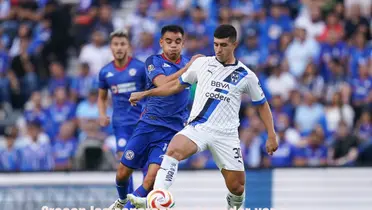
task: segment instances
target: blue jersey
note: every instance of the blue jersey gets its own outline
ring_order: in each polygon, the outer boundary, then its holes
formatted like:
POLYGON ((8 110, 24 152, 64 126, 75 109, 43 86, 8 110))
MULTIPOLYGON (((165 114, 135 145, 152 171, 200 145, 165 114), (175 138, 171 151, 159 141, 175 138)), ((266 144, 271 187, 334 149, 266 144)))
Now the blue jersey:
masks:
MULTIPOLYGON (((163 126, 171 129, 177 131, 181 130, 183 128, 186 121, 189 113, 187 108, 189 96, 189 89, 185 89, 179 93, 169 96, 163 97, 155 96, 147 98, 146 104, 143 115, 140 120, 147 123, 152 125, 163 126)), ((163 75, 167 76, 171 75, 175 73, 185 66, 190 60, 183 56, 175 63, 168 60, 162 55, 152 55, 146 61, 147 73, 147 83, 146 88, 151 89, 156 87, 153 83, 154 78, 159 75, 163 75)))
POLYGON ((111 89, 112 97, 113 110, 112 121, 114 127, 122 126, 133 125, 137 123, 142 110, 142 106, 141 103, 136 106, 132 107, 129 102, 129 99, 132 92, 142 91, 145 89, 146 79, 145 68, 144 63, 134 58, 130 58, 128 64, 121 68, 115 66, 114 62, 111 62, 102 68, 99 74, 99 88, 107 90, 107 89, 111 89))

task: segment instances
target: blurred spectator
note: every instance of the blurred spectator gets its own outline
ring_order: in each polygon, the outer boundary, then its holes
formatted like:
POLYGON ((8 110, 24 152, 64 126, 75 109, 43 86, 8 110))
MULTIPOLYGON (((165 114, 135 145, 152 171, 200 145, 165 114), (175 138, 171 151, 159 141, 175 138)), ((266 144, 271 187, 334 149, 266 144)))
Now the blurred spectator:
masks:
POLYGON ((289 108, 285 103, 286 99, 285 101, 282 96, 278 94, 274 94, 271 100, 271 105, 273 118, 276 123, 280 115, 286 115, 291 118, 293 117, 291 112, 289 108))
POLYGON ((256 130, 252 128, 248 128, 240 131, 241 146, 242 154, 244 162, 248 168, 256 168, 261 167, 261 158, 262 160, 261 153, 261 144, 262 140, 260 139, 256 130))
POLYGON ((326 40, 329 35, 329 33, 336 33, 341 39, 344 35, 344 30, 343 26, 340 21, 336 13, 329 13, 326 19, 326 27, 325 27, 323 32, 318 38, 318 39, 320 42, 324 42, 326 40))
POLYGON ((355 133, 359 138, 367 141, 372 140, 372 120, 370 112, 366 111, 364 111, 361 115, 360 119, 357 122, 355 128, 355 133))
POLYGON ((301 148, 297 149, 295 160, 295 165, 298 166, 326 166, 327 164, 328 150, 326 146, 324 144, 324 136, 318 134, 317 130, 313 130, 307 139, 307 145, 303 148, 301 148))
POLYGON ((351 74, 351 77, 354 78, 358 77, 359 72, 358 70, 358 66, 362 64, 366 64, 371 54, 371 48, 368 47, 366 39, 363 34, 359 33, 355 33, 353 41, 353 44, 350 49, 349 56, 349 74, 351 74))
POLYGON ((286 32, 291 32, 293 27, 289 17, 282 13, 281 8, 279 5, 275 4, 270 8, 270 15, 266 17, 264 21, 261 24, 260 29, 263 41, 266 44, 262 47, 268 47, 270 51, 271 50, 276 48, 278 42, 281 35, 286 32))
POLYGON ((351 106, 348 104, 344 104, 342 100, 341 99, 341 93, 337 92, 333 95, 333 97, 332 102, 326 106, 325 111, 326 120, 327 124, 328 131, 332 134, 337 131, 338 127, 338 126, 342 121, 346 123, 349 129, 351 129, 353 125, 355 113, 351 106))
POLYGON ((308 92, 306 91, 312 92, 312 93, 317 99, 321 99, 324 94, 325 86, 323 77, 320 76, 316 66, 314 63, 309 63, 306 68, 304 73, 301 78, 299 85, 301 92, 308 92))
POLYGON ((371 1, 359 0, 344 0, 344 2, 346 9, 346 15, 348 16, 352 15, 355 10, 358 9, 361 16, 365 16, 367 17, 371 16, 370 9, 372 5, 372 3, 371 1))
POLYGON ((199 44, 201 44, 200 48, 204 48, 208 47, 209 48, 213 46, 212 40, 208 37, 212 37, 214 32, 215 24, 208 19, 207 18, 205 11, 200 7, 196 7, 191 9, 190 14, 191 18, 183 22, 184 29, 187 35, 188 34, 193 34, 197 36, 200 41, 199 44))
POLYGON ((79 60, 82 63, 88 63, 92 75, 98 75, 100 69, 112 60, 112 56, 109 48, 105 43, 105 38, 103 32, 97 30, 95 31, 94 31, 92 35, 92 39, 91 43, 88 44, 83 47, 80 53, 79 60))
POLYGON ((340 34, 335 31, 331 30, 327 35, 325 42, 321 44, 319 61, 320 67, 320 72, 322 76, 325 80, 327 82, 333 77, 335 76, 331 70, 330 67, 332 60, 333 60, 337 59, 341 64, 346 66, 346 61, 347 61, 346 57, 348 52, 347 51, 348 49, 346 44, 341 38, 340 34))
POLYGON ((26 24, 21 24, 18 29, 18 31, 17 35, 13 40, 9 53, 9 54, 11 57, 15 57, 20 54, 21 48, 24 48, 25 51, 28 52, 28 44, 27 46, 25 45, 21 46, 21 41, 24 40, 29 40, 31 36, 31 32, 29 26, 26 24))
POLYGON ((28 99, 32 92, 38 89, 39 87, 38 82, 38 78, 36 66, 37 60, 36 62, 36 57, 30 54, 27 50, 30 40, 28 39, 22 39, 20 42, 20 50, 19 55, 15 56, 12 61, 11 66, 11 71, 13 71, 17 78, 19 82, 21 90, 21 94, 22 94, 24 98, 23 103, 28 99))
POLYGON ((7 19, 11 9, 10 0, 0 0, 0 21, 6 20, 7 19))
POLYGON ((288 47, 286 53, 286 59, 288 62, 290 71, 295 77, 300 78, 303 74, 307 65, 315 60, 319 54, 319 47, 318 43, 307 34, 306 28, 302 25, 296 25, 295 33, 294 39, 288 47))
POLYGON ((301 135, 306 135, 310 133, 320 121, 321 119, 324 115, 324 109, 322 105, 316 101, 316 99, 312 93, 310 92, 306 92, 303 96, 303 102, 296 109, 294 120, 297 129, 300 131, 301 135))
POLYGON ((280 95, 285 102, 288 98, 288 93, 294 89, 296 88, 296 80, 293 75, 286 71, 285 72, 284 66, 286 66, 282 64, 282 66, 277 66, 273 68, 273 71, 271 75, 267 80, 267 85, 269 90, 272 95, 280 95))
POLYGON ((369 29, 368 31, 369 26, 369 22, 367 18, 362 16, 360 6, 357 4, 352 4, 349 9, 349 13, 345 23, 345 31, 346 39, 348 40, 357 32, 361 32, 365 34, 367 39, 371 37, 367 35, 370 34, 369 29))
POLYGON ((112 10, 111 6, 107 5, 102 5, 99 9, 99 16, 97 20, 95 22, 94 29, 102 32, 105 39, 107 40, 111 32, 114 31, 114 27, 112 21, 112 10))
MULTIPOLYGON (((131 14, 128 15, 124 22, 124 27, 129 33, 131 38, 131 43, 135 49, 138 45, 139 47, 141 43, 140 36, 141 38, 141 33, 145 31, 154 34, 156 33, 157 25, 156 21, 151 17, 149 15, 149 9, 150 5, 149 1, 145 0, 139 0, 137 6, 136 10, 131 14)), ((123 27, 123 26, 119 25, 114 28, 119 28, 123 27)))
POLYGON ((48 127, 45 131, 53 138, 58 134, 61 124, 68 121, 74 121, 76 112, 75 114, 76 109, 75 104, 69 101, 66 90, 64 87, 59 87, 55 89, 53 97, 53 101, 51 105, 49 106, 47 110, 49 119, 52 121, 48 123, 48 127))
POLYGON ((48 137, 46 136, 41 127, 41 123, 37 121, 33 121, 28 123, 27 127, 28 131, 28 135, 25 138, 22 143, 23 143, 21 151, 21 171, 48 171, 54 169, 54 163, 52 150, 50 142, 48 137))
POLYGON ((290 119, 292 119, 287 115, 289 114, 281 113, 283 114, 279 114, 276 118, 277 119, 276 122, 275 126, 279 129, 281 130, 285 130, 284 138, 285 138, 288 143, 293 145, 296 146, 300 146, 304 145, 304 143, 301 138, 300 133, 294 128, 291 125, 290 119))
POLYGON ((368 66, 364 64, 360 64, 359 69, 359 74, 358 78, 355 78, 351 80, 352 93, 352 103, 354 110, 355 108, 356 115, 356 119, 360 119, 359 118, 363 109, 366 108, 372 104, 372 78, 369 74, 368 70, 368 66))
POLYGON ((83 123, 85 123, 85 120, 97 120, 99 117, 98 104, 97 106, 98 91, 96 90, 91 90, 88 95, 87 99, 79 103, 78 107, 77 105, 76 115, 77 119, 78 119, 80 124, 83 123))
POLYGON ((295 25, 302 25, 307 32, 308 36, 313 39, 316 38, 322 34, 324 30, 325 26, 323 19, 322 21, 322 16, 320 7, 314 4, 311 4, 310 7, 305 7, 305 8, 301 14, 297 17, 295 21, 295 25))
POLYGON ((28 106, 24 113, 24 117, 26 121, 27 122, 31 122, 36 120, 41 123, 42 126, 45 130, 48 126, 48 123, 50 123, 50 121, 47 110, 43 107, 42 102, 42 96, 40 92, 36 91, 37 92, 33 92, 30 98, 30 103, 29 101, 28 106))
POLYGON ((96 76, 92 75, 90 72, 90 68, 88 64, 86 63, 81 63, 79 66, 79 70, 78 75, 74 78, 72 79, 71 86, 71 93, 72 97, 75 101, 79 102, 88 97, 89 93, 89 91, 96 87, 97 85, 96 76))
POLYGON ((243 33, 243 38, 242 43, 237 50, 236 53, 237 58, 248 67, 254 70, 264 65, 268 56, 268 53, 267 48, 264 48, 260 47, 260 44, 258 38, 258 29, 254 28, 246 28, 246 29, 243 33))
POLYGON ((145 31, 143 31, 140 35, 140 44, 135 48, 134 53, 133 53, 136 58, 143 62, 145 62, 148 57, 154 54, 157 54, 157 52, 155 52, 154 45, 155 44, 154 41, 153 34, 149 32, 145 31))
POLYGON ((286 52, 288 47, 292 40, 292 36, 291 33, 283 33, 279 39, 279 42, 277 47, 275 48, 277 49, 272 49, 270 50, 269 55, 267 59, 267 63, 268 67, 272 67, 280 65, 283 60, 284 60, 285 56, 285 52, 286 52))
POLYGON ((4 134, 5 139, 2 141, 5 141, 5 145, 1 147, 0 148, 0 171, 19 171, 20 167, 21 159, 21 154, 19 148, 18 149, 15 145, 18 135, 18 131, 17 127, 13 126, 10 126, 5 129, 5 136, 4 134))
POLYGON ((74 135, 75 128, 74 124, 68 122, 63 124, 62 125, 59 132, 59 133, 54 142, 53 149, 53 153, 55 165, 55 170, 65 170, 72 169, 72 160, 75 154, 77 148, 78 142, 74 135))
POLYGON ((359 139, 350 132, 350 130, 345 122, 340 122, 335 139, 331 147, 329 152, 329 156, 330 160, 329 161, 331 165, 342 166, 349 165, 353 165, 358 155, 358 145, 359 139))
POLYGON ((71 79, 67 76, 63 66, 62 65, 62 64, 56 61, 54 61, 50 64, 49 69, 51 77, 49 80, 48 88, 50 94, 53 94, 57 88, 62 87, 69 89, 71 85, 71 79))

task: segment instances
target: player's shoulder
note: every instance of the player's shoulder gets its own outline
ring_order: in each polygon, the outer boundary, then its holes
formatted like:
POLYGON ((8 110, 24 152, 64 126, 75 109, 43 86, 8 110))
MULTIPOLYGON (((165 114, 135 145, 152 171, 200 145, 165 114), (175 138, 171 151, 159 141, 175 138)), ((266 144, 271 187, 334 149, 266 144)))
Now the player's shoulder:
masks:
POLYGON ((205 63, 212 64, 213 64, 214 60, 215 60, 214 56, 202 56, 204 57, 200 57, 196 59, 193 63, 195 65, 201 66, 205 64, 205 63))
POLYGON ((159 55, 155 54, 157 55, 152 55, 147 58, 145 62, 147 64, 156 64, 162 61, 163 59, 161 55, 159 55))
POLYGON ((114 66, 113 67, 113 62, 110 62, 108 63, 104 66, 101 68, 100 73, 100 74, 105 73, 106 73, 112 70, 114 66))
POLYGON ((255 77, 256 75, 253 71, 240 61, 239 60, 237 65, 238 69, 237 70, 241 73, 245 75, 245 77, 255 77))
POLYGON ((134 57, 132 57, 131 60, 131 64, 135 66, 139 66, 142 67, 145 65, 144 62, 143 62, 138 59, 134 57))

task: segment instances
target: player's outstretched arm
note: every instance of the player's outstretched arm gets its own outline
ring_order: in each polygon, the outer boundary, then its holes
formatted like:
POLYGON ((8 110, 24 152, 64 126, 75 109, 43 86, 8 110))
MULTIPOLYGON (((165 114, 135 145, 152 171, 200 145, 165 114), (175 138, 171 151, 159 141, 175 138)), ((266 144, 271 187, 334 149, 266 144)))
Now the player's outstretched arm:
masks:
POLYGON ((105 89, 101 89, 100 87, 98 94, 98 101, 97 101, 99 112, 99 120, 100 125, 104 127, 108 125, 109 125, 110 121, 109 117, 106 115, 107 105, 108 95, 108 91, 105 89))
POLYGON ((180 81, 178 80, 173 80, 168 83, 156 88, 149 90, 141 92, 136 92, 132 93, 130 98, 129 100, 131 104, 135 106, 137 103, 137 102, 141 100, 145 97, 152 96, 167 96, 175 94, 183 90, 188 86, 184 85, 181 85, 180 81))
POLYGON ((167 76, 163 75, 163 74, 158 76, 154 78, 153 83, 158 87, 166 84, 174 80, 178 80, 179 77, 186 72, 191 65, 196 59, 200 57, 204 57, 204 55, 200 54, 196 54, 198 55, 194 55, 186 65, 181 69, 175 73, 171 75, 167 76))
POLYGON ((258 110, 261 118, 265 126, 268 133, 268 138, 266 144, 266 149, 268 154, 271 155, 277 150, 278 146, 278 144, 274 127, 273 119, 269 104, 267 103, 269 102, 266 102, 261 105, 258 106, 258 110))

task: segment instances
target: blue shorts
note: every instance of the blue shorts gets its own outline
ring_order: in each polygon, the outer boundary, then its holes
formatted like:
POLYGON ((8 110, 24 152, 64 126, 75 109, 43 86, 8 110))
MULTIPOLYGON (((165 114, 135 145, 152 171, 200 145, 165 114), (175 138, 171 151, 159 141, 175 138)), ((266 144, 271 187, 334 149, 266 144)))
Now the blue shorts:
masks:
POLYGON ((130 125, 126 126, 113 126, 114 133, 116 140, 116 151, 119 152, 124 152, 125 148, 135 129, 135 125, 130 125))
POLYGON ((133 169, 144 168, 146 164, 150 164, 154 163, 160 165, 162 161, 162 157, 165 153, 170 141, 177 132, 171 129, 161 126, 151 125, 141 121, 137 125, 132 136, 126 145, 124 153, 121 159, 121 163, 128 167, 133 169))

